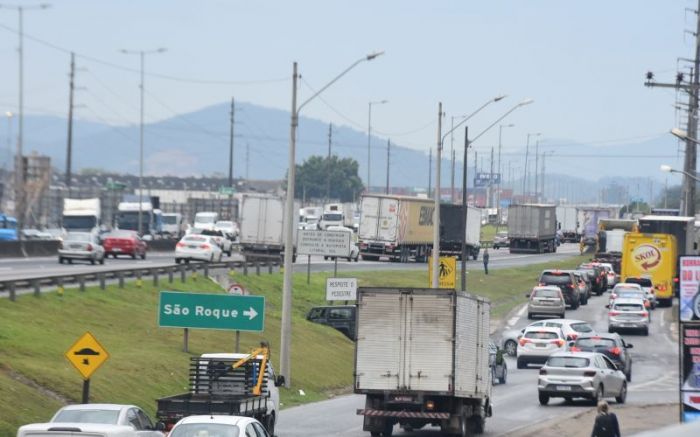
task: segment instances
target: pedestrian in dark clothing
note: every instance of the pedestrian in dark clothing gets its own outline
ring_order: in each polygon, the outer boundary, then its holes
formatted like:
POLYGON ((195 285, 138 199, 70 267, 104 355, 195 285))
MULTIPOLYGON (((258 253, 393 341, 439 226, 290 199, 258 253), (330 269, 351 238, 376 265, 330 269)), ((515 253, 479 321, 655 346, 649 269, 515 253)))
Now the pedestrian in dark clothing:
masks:
POLYGON ((621 437, 617 416, 613 413, 609 412, 609 407, 607 401, 600 401, 597 406, 598 415, 596 417, 591 437, 621 437))
POLYGON ((488 275, 488 265, 490 256, 487 248, 486 250, 485 248, 484 253, 482 258, 483 260, 484 270, 486 275, 488 275))

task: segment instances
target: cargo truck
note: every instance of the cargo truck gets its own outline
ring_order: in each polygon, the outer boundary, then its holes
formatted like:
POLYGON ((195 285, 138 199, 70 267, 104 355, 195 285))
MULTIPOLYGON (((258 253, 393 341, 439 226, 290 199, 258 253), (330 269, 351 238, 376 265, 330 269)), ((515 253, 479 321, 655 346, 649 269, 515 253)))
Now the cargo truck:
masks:
POLYGON ((353 225, 353 218, 354 208, 352 203, 332 203, 324 206, 323 213, 319 222, 319 229, 324 230, 332 226, 344 226, 352 229, 353 225))
POLYGON ((117 228, 123 230, 128 230, 139 231, 139 213, 141 216, 141 228, 142 236, 147 240, 153 239, 156 236, 162 235, 162 212, 159 208, 159 197, 144 197, 139 203, 139 198, 137 194, 136 196, 125 196, 124 201, 118 204, 118 211, 116 219, 117 228))
POLYGON ((254 417, 264 425, 270 435, 274 435, 274 430, 279 412, 279 393, 277 387, 284 384, 284 377, 276 377, 269 359, 269 353, 266 347, 262 347, 248 354, 238 353, 223 353, 205 354, 190 359, 189 378, 189 392, 157 399, 157 419, 164 423, 168 432, 178 420, 191 415, 230 415, 254 417))
POLYGON ((631 232, 624 235, 621 269, 621 282, 625 282, 627 278, 650 278, 653 285, 653 290, 659 306, 671 306, 674 290, 674 280, 677 276, 677 246, 675 236, 668 234, 631 232))
POLYGON ((62 221, 64 229, 68 232, 99 232, 99 228, 101 224, 101 206, 99 198, 77 199, 66 198, 64 200, 62 221))
MULTIPOLYGON (((261 255, 270 255, 283 256, 286 232, 285 219, 285 201, 283 197, 265 194, 249 193, 243 193, 240 199, 240 232, 239 237, 240 247, 244 255, 248 256, 261 255)), ((294 238, 295 247, 296 245, 296 234, 298 227, 299 214, 292 214, 294 238)), ((296 247, 293 248, 293 261, 296 261, 296 247)), ((300 206, 296 205, 294 211, 298 211, 300 206)))
MULTIPOLYGON (((441 255, 461 257, 462 233, 466 227, 462 225, 463 209, 461 205, 447 204, 440 204, 440 249, 441 255)), ((467 250, 467 257, 477 260, 481 246, 480 240, 481 234, 481 209, 472 207, 468 207, 467 216, 467 224, 465 233, 467 250)))
POLYGON ((510 253, 539 253, 556 252, 556 214, 554 205, 532 204, 523 204, 521 205, 510 205, 508 213, 508 236, 510 244, 510 253))
POLYGON ((624 241, 625 234, 638 231, 638 220, 619 219, 599 219, 598 244, 598 248, 594 259, 599 262, 604 262, 612 264, 616 273, 620 272, 624 241))
POLYGON ((578 242, 580 238, 577 229, 577 206, 557 206, 556 208, 557 230, 562 234, 562 242, 578 242))
POLYGON ((579 207, 578 214, 578 230, 580 238, 581 253, 585 252, 594 253, 598 251, 598 240, 599 220, 610 218, 611 214, 610 209, 597 207, 579 207))
POLYGON ((387 257, 391 260, 406 262, 412 257, 416 262, 424 262, 427 258, 428 251, 433 242, 433 224, 434 202, 429 199, 415 197, 369 194, 363 196, 361 202, 361 214, 359 230, 359 248, 362 259, 375 261, 382 257, 387 257))
POLYGON ((374 436, 391 436, 395 425, 400 425, 404 430, 419 429, 426 425, 440 426, 443 435, 450 433, 465 436, 484 431, 485 419, 491 415, 491 377, 489 373, 489 331, 490 301, 455 290, 432 289, 361 288, 358 290, 356 350, 355 354, 354 393, 366 395, 365 408, 356 412, 363 417, 363 430, 374 436))

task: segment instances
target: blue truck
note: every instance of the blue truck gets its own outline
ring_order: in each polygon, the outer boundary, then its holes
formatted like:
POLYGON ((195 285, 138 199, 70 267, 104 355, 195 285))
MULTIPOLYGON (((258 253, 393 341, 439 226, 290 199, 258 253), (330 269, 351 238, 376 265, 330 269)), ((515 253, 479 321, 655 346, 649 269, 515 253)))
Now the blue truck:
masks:
POLYGON ((0 241, 14 241, 18 240, 17 221, 14 217, 7 216, 7 215, 0 213, 0 241))

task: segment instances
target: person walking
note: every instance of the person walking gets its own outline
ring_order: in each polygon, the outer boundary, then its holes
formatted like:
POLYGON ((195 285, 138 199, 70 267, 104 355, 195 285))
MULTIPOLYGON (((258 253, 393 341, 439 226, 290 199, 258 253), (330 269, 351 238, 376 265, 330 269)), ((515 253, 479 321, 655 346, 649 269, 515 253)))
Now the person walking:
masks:
POLYGON ((609 404, 605 401, 600 401, 597 405, 597 411, 598 413, 596 417, 591 437, 621 437, 617 416, 613 413, 609 411, 609 404))
POLYGON ((482 258, 483 260, 484 270, 486 275, 488 275, 488 265, 490 256, 487 248, 485 248, 482 258))

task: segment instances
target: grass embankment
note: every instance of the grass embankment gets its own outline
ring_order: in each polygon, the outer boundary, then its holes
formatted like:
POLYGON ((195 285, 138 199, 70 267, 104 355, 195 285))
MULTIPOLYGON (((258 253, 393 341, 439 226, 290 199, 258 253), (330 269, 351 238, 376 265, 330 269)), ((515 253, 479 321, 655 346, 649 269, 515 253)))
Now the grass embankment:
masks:
MULTIPOLYGON (((112 356, 94 375, 91 384, 91 401, 96 402, 134 403, 154 414, 156 398, 187 391, 187 372, 189 357, 206 352, 233 350, 234 333, 226 331, 192 330, 190 334, 190 354, 182 352, 182 329, 157 328, 158 290, 221 292, 217 284, 200 277, 197 281, 177 282, 153 288, 147 281, 141 289, 130 283, 123 289, 111 285, 103 291, 91 286, 84 293, 69 289, 62 298, 56 293, 44 293, 39 299, 29 295, 19 296, 16 302, 0 298, 0 412, 0 436, 13 435, 20 424, 48 420, 65 399, 79 403, 82 383, 78 374, 62 355, 84 331, 91 331, 112 356)), ((295 274, 292 351, 292 388, 281 390, 282 403, 286 406, 327 398, 333 392, 345 391, 352 385, 353 343, 333 329, 304 321, 305 314, 313 306, 325 303, 325 279, 330 273, 312 274, 311 284, 307 285, 305 274, 295 274)), ((488 277, 481 272, 469 272, 468 287, 471 292, 490 298, 493 303, 493 317, 500 318, 516 305, 524 301, 524 292, 532 285, 543 265, 493 271, 488 277)), ((266 326, 263 334, 241 333, 241 350, 249 350, 264 339, 271 343, 274 364, 278 368, 282 274, 254 276, 233 275, 254 294, 266 296, 266 326)), ((392 286, 427 287, 427 273, 423 271, 378 272, 350 272, 338 276, 357 276, 361 286, 392 286)), ((564 268, 574 265, 578 259, 549 264, 564 268)))
POLYGON ((507 226, 502 225, 498 226, 492 224, 488 224, 481 227, 481 234, 480 241, 485 242, 491 243, 494 237, 498 231, 508 231, 507 226))

